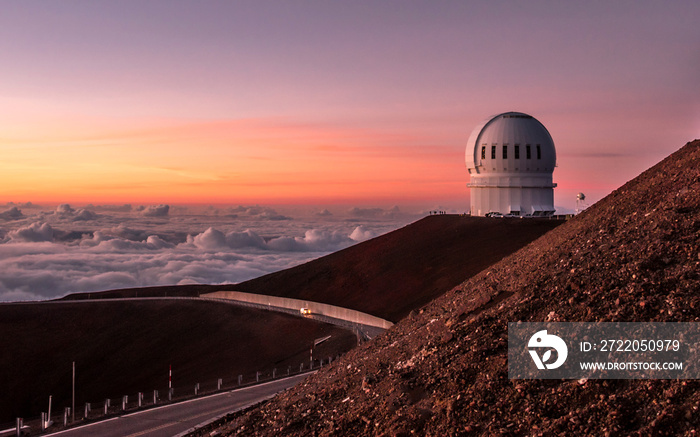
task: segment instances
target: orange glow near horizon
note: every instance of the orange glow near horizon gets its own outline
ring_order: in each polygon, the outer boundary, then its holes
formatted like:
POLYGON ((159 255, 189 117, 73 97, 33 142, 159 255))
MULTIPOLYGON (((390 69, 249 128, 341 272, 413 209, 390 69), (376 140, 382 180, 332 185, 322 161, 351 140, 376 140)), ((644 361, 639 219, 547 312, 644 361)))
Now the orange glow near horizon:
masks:
POLYGON ((364 129, 296 123, 280 120, 245 119, 236 120, 185 122, 178 121, 124 122, 120 125, 97 123, 46 124, 39 135, 17 129, 0 140, 5 155, 0 167, 0 201, 130 203, 135 202, 168 203, 311 203, 315 202, 332 203, 355 200, 400 202, 463 197, 466 178, 460 147, 426 145, 431 140, 418 134, 397 135, 364 129), (89 125, 92 129, 81 129, 78 125, 89 125))
POLYGON ((551 133, 557 150, 555 205, 572 210, 579 190, 594 202, 699 135, 700 108, 697 79, 698 32, 694 18, 700 15, 699 1, 618 3, 529 2, 527 8, 505 6, 497 2, 441 2, 440 8, 426 2, 299 2, 292 7, 285 2, 151 2, 14 2, 0 14, 2 62, 0 68, 0 206, 3 202, 57 204, 331 204, 414 205, 462 209, 469 199, 464 153, 472 129, 489 116, 508 111, 526 112, 541 121, 551 133), (497 25, 500 38, 479 37, 491 34, 497 25))

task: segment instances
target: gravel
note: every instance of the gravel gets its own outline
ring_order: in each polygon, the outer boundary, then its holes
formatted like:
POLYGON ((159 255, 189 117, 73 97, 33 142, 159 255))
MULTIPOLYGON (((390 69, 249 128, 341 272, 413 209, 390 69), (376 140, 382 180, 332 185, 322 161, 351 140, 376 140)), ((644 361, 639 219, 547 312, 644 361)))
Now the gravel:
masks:
POLYGON ((507 323, 515 321, 609 321, 700 322, 700 142, 696 139, 571 220, 442 295, 420 310, 415 310, 385 334, 357 348, 296 387, 259 406, 234 414, 196 434, 207 435, 214 430, 221 435, 514 435, 695 435, 700 425, 700 384, 694 380, 509 380, 507 374, 507 323))

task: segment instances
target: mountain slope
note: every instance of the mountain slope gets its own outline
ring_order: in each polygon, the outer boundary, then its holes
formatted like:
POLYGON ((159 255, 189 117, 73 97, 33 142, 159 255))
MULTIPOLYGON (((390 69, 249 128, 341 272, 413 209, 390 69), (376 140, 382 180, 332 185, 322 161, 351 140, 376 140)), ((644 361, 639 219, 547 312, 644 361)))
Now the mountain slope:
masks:
POLYGON ((233 286, 235 290, 254 293, 310 300, 353 309, 393 321, 397 321, 451 288, 532 241, 563 222, 556 220, 542 220, 498 219, 449 215, 437 215, 424 218, 403 228, 293 268, 270 274, 233 286))
POLYGON ((168 300, 154 301, 108 302, 96 300, 84 303, 65 302, 49 303, 0 304, 0 425, 22 416, 28 420, 46 411, 49 395, 53 395, 54 413, 71 404, 71 362, 76 362, 76 403, 81 406, 86 402, 101 402, 108 397, 113 399, 157 389, 165 400, 168 386, 168 370, 172 366, 172 381, 176 396, 188 395, 196 383, 201 383, 202 389, 208 391, 214 388, 218 378, 223 378, 226 387, 236 386, 239 373, 245 375, 245 381, 250 381, 257 370, 269 373, 275 367, 281 372, 291 365, 298 369, 300 363, 309 363, 309 346, 316 338, 332 335, 330 340, 319 345, 321 356, 337 356, 357 345, 355 335, 341 328, 283 314, 210 302, 168 300))
POLYGON ((261 406, 227 418, 217 431, 226 435, 408 435, 413 434, 442 435, 695 435, 700 427, 700 382, 689 380, 509 380, 507 373, 507 321, 700 321, 700 141, 695 140, 570 221, 433 301, 424 310, 401 321, 385 334, 355 350, 305 382, 261 406))
POLYGON ((61 300, 139 297, 196 296, 217 291, 239 291, 309 300, 362 311, 395 322, 456 285, 563 223, 559 220, 541 220, 497 219, 451 215, 438 215, 427 217, 394 231, 292 268, 273 273, 238 284, 167 286, 114 290, 92 293, 77 293, 66 296, 61 300))

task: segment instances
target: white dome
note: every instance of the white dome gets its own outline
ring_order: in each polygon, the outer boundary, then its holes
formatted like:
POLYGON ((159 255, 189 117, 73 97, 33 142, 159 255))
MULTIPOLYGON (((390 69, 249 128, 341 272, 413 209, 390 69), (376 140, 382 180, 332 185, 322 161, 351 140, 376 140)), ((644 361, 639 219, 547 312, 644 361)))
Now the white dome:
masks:
POLYGON ((508 112, 491 117, 475 128, 470 137, 466 150, 466 162, 471 174, 498 173, 552 173, 556 164, 556 153, 553 141, 547 129, 535 118, 527 114, 516 112, 508 112))
POLYGON ((551 136, 545 127, 532 116, 517 112, 507 112, 489 118, 475 128, 470 137, 466 149, 466 162, 470 176, 470 181, 467 185, 470 189, 471 214, 481 216, 494 212, 513 215, 547 216, 556 212, 553 203, 553 190, 556 186, 552 179, 554 169, 556 165, 556 152, 551 136))

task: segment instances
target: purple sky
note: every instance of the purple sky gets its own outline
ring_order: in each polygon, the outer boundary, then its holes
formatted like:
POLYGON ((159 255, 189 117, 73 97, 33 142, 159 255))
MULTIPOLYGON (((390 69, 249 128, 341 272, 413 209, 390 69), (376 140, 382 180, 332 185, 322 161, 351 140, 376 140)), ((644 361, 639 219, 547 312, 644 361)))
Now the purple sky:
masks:
MULTIPOLYGON (((117 154, 127 161, 140 161, 141 155, 129 151, 129 126, 161 128, 162 124, 254 120, 262 127, 282 121, 298 127, 298 138, 283 144, 288 150, 303 142, 308 132, 344 132, 343 147, 349 146, 356 131, 364 144, 357 157, 368 162, 377 158, 371 149, 391 150, 402 140, 400 152, 420 165, 426 156, 411 150, 435 148, 444 157, 434 161, 428 176, 392 170, 382 160, 375 172, 386 171, 386 178, 351 167, 338 167, 347 180, 370 180, 388 187, 380 198, 386 201, 411 186, 402 180, 415 175, 415 184, 433 183, 436 189, 421 192, 419 201, 467 205, 464 146, 473 127, 489 115, 513 110, 529 113, 544 123, 554 138, 558 154, 556 205, 572 208, 577 191, 584 191, 593 202, 700 134, 700 34, 698 24, 700 1, 486 2, 444 1, 277 1, 92 1, 4 2, 0 22, 0 149, 10 159, 0 164, 1 201, 32 201, 32 191, 12 186, 13 180, 25 187, 36 172, 81 174, 83 168, 111 162, 117 154), (32 161, 60 146, 70 155, 53 168, 32 161), (83 153, 71 147, 79 138, 81 151, 98 144, 101 153, 83 153), (86 144, 80 133, 90 131, 95 144, 86 144)), ((181 161, 182 167, 219 161, 216 147, 202 151, 194 139, 181 161)), ((306 191, 320 177, 311 164, 294 173, 306 191)), ((56 176, 44 183, 68 191, 88 185, 56 176)), ((301 148, 296 155, 314 164, 313 149, 301 148)), ((371 190, 365 189, 354 198, 372 200, 371 190)), ((168 153, 168 142, 152 146, 160 153, 168 153)), ((342 157, 332 156, 317 166, 330 166, 342 157)), ((305 196, 289 191, 288 203, 305 196)), ((157 191, 151 197, 168 197, 168 193, 157 191)), ((235 146, 249 150, 267 145, 235 146)), ((278 173, 283 163, 269 164, 278 173)), ((209 191, 228 188, 202 185, 209 191)), ((263 190, 250 194, 266 199, 263 190)))

